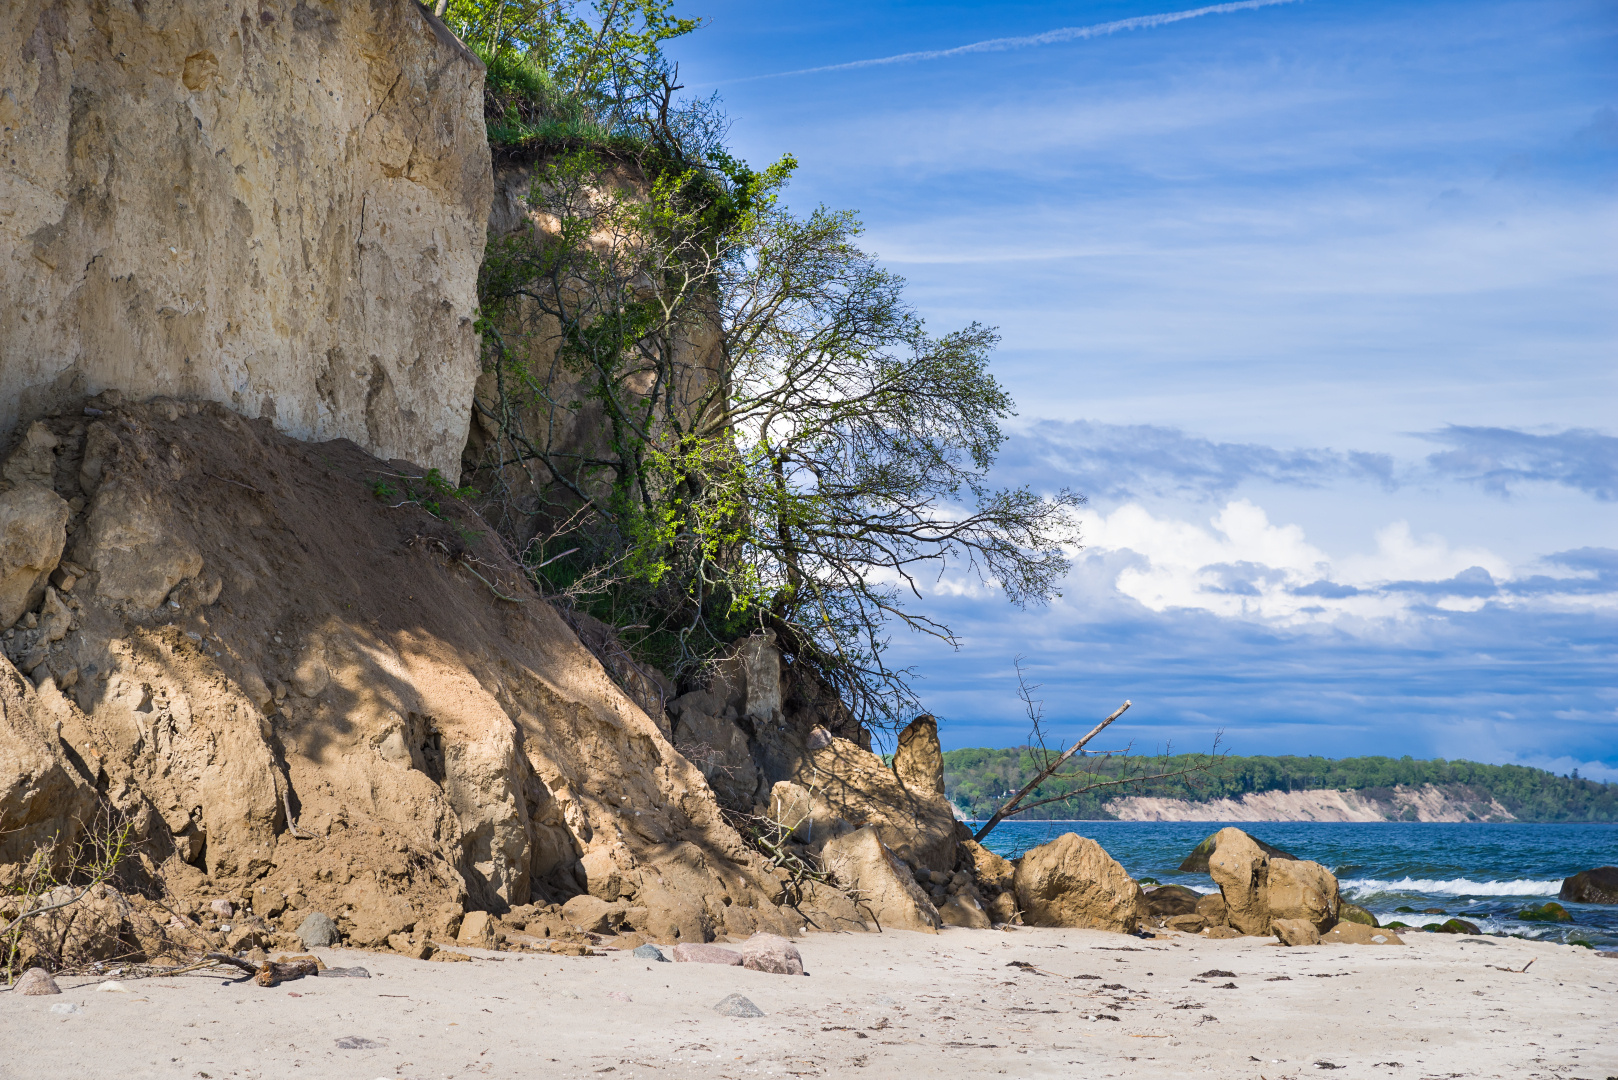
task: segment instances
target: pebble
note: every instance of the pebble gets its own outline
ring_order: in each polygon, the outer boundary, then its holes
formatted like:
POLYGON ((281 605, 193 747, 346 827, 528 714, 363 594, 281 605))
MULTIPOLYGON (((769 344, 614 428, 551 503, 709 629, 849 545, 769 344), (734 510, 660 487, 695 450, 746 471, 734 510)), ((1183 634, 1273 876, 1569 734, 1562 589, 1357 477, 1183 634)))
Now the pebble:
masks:
POLYGON ((371 977, 367 969, 360 967, 347 967, 345 968, 328 968, 317 972, 317 977, 334 977, 367 978, 371 977))
POLYGON ((222 919, 229 919, 233 917, 234 913, 234 906, 229 900, 220 898, 210 902, 210 910, 216 915, 222 919))
POLYGON ((124 985, 120 982, 114 980, 110 980, 97 985, 96 990, 100 992, 108 992, 123 993, 127 991, 124 985))
POLYGON ((53 978, 45 969, 35 967, 27 970, 18 980, 13 991, 26 996, 60 995, 61 991, 53 978))
POLYGON ((631 955, 637 958, 666 962, 670 961, 655 944, 647 943, 633 949, 631 955))
POLYGON ((69 1002, 57 1003, 50 1006, 49 1011, 54 1014, 59 1014, 66 1015, 79 1013, 83 1011, 82 1006, 77 1003, 69 1002))
POLYGON ((367 1038, 356 1036, 350 1036, 336 1039, 334 1044, 341 1049, 367 1049, 380 1048, 382 1044, 367 1038))
POLYGON ((747 998, 739 994, 733 993, 723 999, 713 1007, 715 1011, 727 1016, 745 1018, 757 1018, 765 1015, 756 1005, 747 998))

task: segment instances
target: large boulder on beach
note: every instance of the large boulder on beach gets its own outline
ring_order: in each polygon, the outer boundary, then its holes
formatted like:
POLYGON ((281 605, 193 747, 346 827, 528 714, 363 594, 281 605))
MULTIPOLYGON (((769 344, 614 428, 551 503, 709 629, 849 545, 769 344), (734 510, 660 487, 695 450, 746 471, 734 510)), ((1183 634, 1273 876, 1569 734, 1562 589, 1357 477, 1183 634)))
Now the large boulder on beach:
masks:
POLYGON ((1150 913, 1143 890, 1097 842, 1069 832, 1044 845, 1029 850, 1021 858, 1015 873, 1015 893, 1026 924, 1036 926, 1091 928, 1133 934, 1150 913))
POLYGON ((1564 880, 1559 893, 1559 900, 1582 903, 1599 904, 1618 904, 1618 866, 1603 866, 1576 874, 1564 880))
MULTIPOLYGON (((1222 836, 1228 833, 1242 831, 1232 828, 1224 828, 1201 841, 1180 865, 1178 869, 1186 873, 1209 873, 1210 859, 1222 836)), ((1295 859, 1296 856, 1256 838, 1248 836, 1251 841, 1272 858, 1295 859)))
POLYGON ((1338 884, 1334 876, 1320 864, 1291 857, 1274 857, 1262 845, 1240 829, 1225 828, 1214 835, 1215 847, 1209 859, 1209 872, 1220 889, 1227 907, 1229 925, 1248 935, 1267 935, 1275 919, 1304 919, 1321 931, 1336 923, 1340 902, 1338 884))
POLYGON ((868 826, 827 842, 821 853, 822 863, 835 877, 838 884, 859 894, 859 909, 885 929, 907 929, 936 934, 941 922, 938 912, 907 866, 881 839, 873 827, 868 826))

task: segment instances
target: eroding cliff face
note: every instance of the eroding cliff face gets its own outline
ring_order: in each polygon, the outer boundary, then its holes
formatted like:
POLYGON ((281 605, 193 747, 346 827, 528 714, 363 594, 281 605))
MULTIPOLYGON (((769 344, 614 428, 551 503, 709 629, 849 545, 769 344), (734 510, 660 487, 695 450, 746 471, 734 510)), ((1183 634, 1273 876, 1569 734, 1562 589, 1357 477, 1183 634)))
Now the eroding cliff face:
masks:
POLYGON ((235 6, 189 0, 59 0, 0 6, 0 444, 11 442, 14 428, 69 400, 116 386, 134 401, 157 395, 219 401, 304 439, 348 438, 383 458, 403 458, 457 476, 479 361, 472 321, 492 187, 482 116, 482 64, 412 0, 262 0, 235 6))
POLYGON ((1516 818, 1495 799, 1460 787, 1444 788, 1429 784, 1418 788, 1400 787, 1373 792, 1325 790, 1249 793, 1237 799, 1216 799, 1197 802, 1156 797, 1130 796, 1109 802, 1105 808, 1122 821, 1377 821, 1400 820, 1428 822, 1512 821, 1516 818))
MULTIPOLYGON (((0 876, 53 835, 69 842, 98 798, 134 819, 143 849, 179 896, 286 896, 285 930, 316 908, 335 916, 353 943, 379 944, 448 904, 499 910, 586 894, 628 905, 638 930, 665 941, 794 929, 776 908, 772 871, 724 822, 702 776, 618 687, 476 520, 446 499, 437 517, 412 504, 408 466, 376 460, 349 442, 301 443, 216 405, 162 400, 46 420, 36 442, 54 444, 33 470, 40 490, 67 505, 66 549, 37 606, 0 636, 0 876)), ((0 466, 15 465, 33 444, 25 440, 0 466)))

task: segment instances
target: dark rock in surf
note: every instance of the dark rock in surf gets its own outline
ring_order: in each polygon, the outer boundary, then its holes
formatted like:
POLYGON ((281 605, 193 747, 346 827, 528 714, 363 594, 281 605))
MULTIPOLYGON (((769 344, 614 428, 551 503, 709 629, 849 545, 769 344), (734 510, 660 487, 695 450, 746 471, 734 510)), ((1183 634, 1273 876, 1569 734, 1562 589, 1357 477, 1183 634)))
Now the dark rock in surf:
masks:
POLYGON ((1559 899, 1563 901, 1596 904, 1618 904, 1618 866, 1603 866, 1576 874, 1564 880, 1559 893, 1559 899))

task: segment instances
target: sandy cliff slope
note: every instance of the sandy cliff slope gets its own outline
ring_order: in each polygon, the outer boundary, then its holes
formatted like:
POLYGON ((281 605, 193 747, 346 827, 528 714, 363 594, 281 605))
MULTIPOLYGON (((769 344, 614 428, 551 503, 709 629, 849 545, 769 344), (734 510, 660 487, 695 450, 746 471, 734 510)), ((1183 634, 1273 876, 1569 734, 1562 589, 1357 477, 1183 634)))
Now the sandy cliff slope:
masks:
POLYGON ((72 835, 75 816, 100 793, 130 815, 175 889, 189 895, 243 895, 257 885, 338 917, 352 942, 378 942, 446 902, 499 911, 528 902, 556 902, 583 892, 633 905, 648 932, 668 941, 782 928, 767 868, 722 820, 708 784, 608 675, 470 517, 426 487, 414 465, 376 460, 348 441, 304 444, 219 406, 167 401, 113 408, 100 417, 70 414, 43 423, 55 447, 35 459, 52 486, 12 487, 66 501, 66 557, 38 610, 5 634, 0 819, 28 827, 0 836, 0 864, 13 863, 54 830, 72 835))

